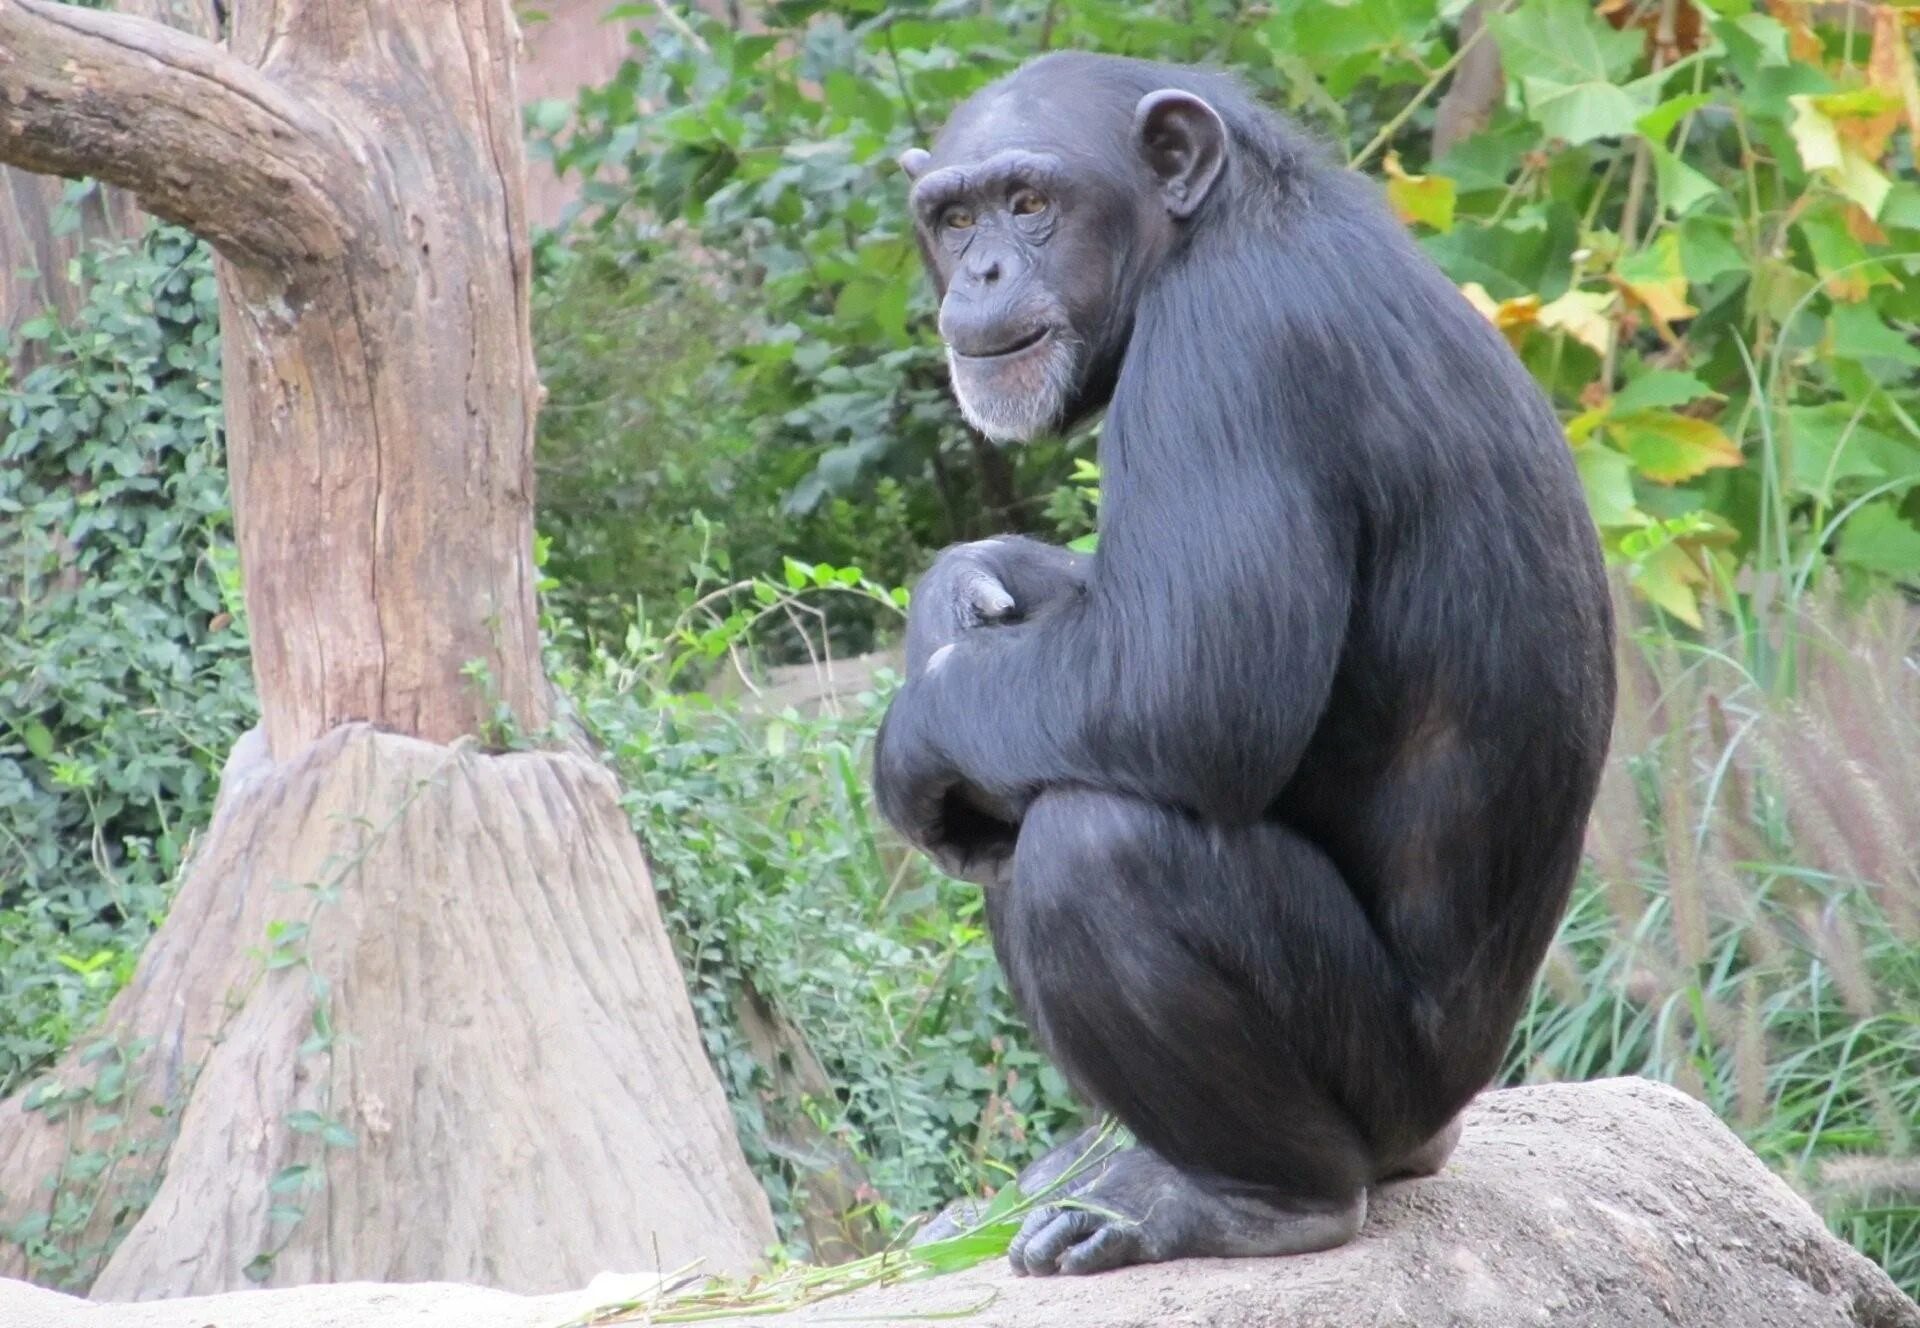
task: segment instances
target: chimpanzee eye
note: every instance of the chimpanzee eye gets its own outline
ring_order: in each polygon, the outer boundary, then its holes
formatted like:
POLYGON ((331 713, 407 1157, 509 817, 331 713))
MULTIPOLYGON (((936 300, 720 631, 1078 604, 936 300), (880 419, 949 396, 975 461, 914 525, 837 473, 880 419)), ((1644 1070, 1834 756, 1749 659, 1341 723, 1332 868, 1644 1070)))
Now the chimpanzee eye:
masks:
POLYGON ((975 219, 972 213, 964 208, 957 207, 946 210, 941 219, 941 223, 946 229, 961 230, 971 228, 975 223, 975 219))
POLYGON ((1011 210, 1014 215, 1024 216, 1033 215, 1045 210, 1048 205, 1047 199, 1034 189, 1021 189, 1011 199, 1011 210))

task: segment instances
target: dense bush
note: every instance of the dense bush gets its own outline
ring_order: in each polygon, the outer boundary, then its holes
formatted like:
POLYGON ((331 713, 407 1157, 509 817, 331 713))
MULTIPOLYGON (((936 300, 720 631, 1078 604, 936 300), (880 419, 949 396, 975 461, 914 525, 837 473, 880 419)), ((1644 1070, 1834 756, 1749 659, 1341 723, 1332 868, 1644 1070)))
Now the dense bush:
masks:
MULTIPOLYGON (((637 604, 664 614, 690 594, 689 568, 720 575, 776 570, 790 550, 833 563, 859 560, 876 574, 904 581, 926 560, 925 522, 910 521, 898 484, 882 481, 857 505, 838 497, 797 513, 784 500, 812 461, 772 440, 773 425, 750 412, 728 359, 749 352, 751 290, 715 255, 696 261, 681 241, 616 223, 572 246, 543 245, 543 280, 535 287, 535 343, 546 396, 538 424, 539 525, 550 541, 549 566, 557 598, 577 623, 618 636, 637 604)), ((835 619, 836 641, 849 647, 870 645, 877 618, 857 609, 835 619)))
POLYGON ((818 615, 872 607, 896 617, 897 601, 869 583, 849 590, 828 567, 821 574, 732 595, 687 618, 680 632, 633 631, 618 648, 556 651, 555 672, 623 780, 626 804, 644 841, 711 1056, 729 1093, 750 1160, 772 1194, 784 1234, 799 1242, 806 1191, 830 1172, 851 1173, 867 1215, 849 1214, 844 1226, 879 1233, 985 1181, 995 1184, 1077 1114, 1061 1078, 1034 1052, 1005 993, 985 934, 980 892, 944 878, 899 845, 876 819, 867 788, 867 762, 880 704, 893 679, 856 672, 819 707, 762 709, 683 693, 683 674, 751 644, 763 625, 802 616, 821 640, 828 635, 818 615), (764 1027, 791 1030, 787 1055, 819 1066, 819 1075, 789 1074, 755 1037, 764 1027))
POLYGON ((1053 446, 983 454, 949 409, 893 155, 926 137, 956 101, 1036 50, 1065 47, 1225 65, 1320 128, 1334 149, 1384 173, 1389 198, 1438 262, 1502 326, 1562 409, 1607 547, 1644 594, 1686 622, 1743 560, 1788 581, 1810 579, 1830 552, 1848 575, 1920 576, 1920 387, 1916 386, 1920 235, 1912 13, 1889 6, 1715 5, 1522 0, 1490 24, 1507 78, 1485 130, 1432 158, 1433 106, 1458 53, 1459 4, 1427 0, 1281 1, 1272 5, 1034 0, 992 6, 866 3, 768 5, 749 34, 699 14, 655 28, 646 48, 606 86, 534 112, 535 129, 559 167, 582 177, 585 215, 605 227, 636 215, 683 226, 750 285, 755 335, 735 352, 740 403, 807 467, 787 499, 796 511, 893 476, 916 520, 963 506, 966 517, 921 526, 931 543, 987 526, 1034 526, 1067 458, 1053 446))
POLYGON ((88 300, 71 327, 40 316, 22 327, 38 365, 6 390, 0 423, 0 867, 0 1095, 71 1040, 125 979, 147 934, 165 910, 170 880, 193 835, 205 825, 224 753, 253 717, 245 638, 232 624, 233 555, 220 422, 220 367, 212 271, 205 249, 177 229, 155 228, 140 245, 92 255, 83 262, 88 300))

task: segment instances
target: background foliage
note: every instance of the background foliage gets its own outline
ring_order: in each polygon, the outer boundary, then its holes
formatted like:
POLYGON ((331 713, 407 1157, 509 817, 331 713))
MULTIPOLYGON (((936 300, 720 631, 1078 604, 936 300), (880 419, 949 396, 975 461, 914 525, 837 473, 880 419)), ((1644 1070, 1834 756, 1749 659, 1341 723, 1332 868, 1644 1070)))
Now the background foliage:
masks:
MULTIPOLYGON (((931 133, 956 101, 1034 51, 1070 46, 1227 65, 1374 175, 1431 255, 1506 334, 1560 409, 1612 561, 1637 592, 1620 728, 1588 869, 1513 1050, 1512 1079, 1650 1073, 1702 1096, 1911 1290, 1920 1286, 1920 1184, 1912 1154, 1920 1101, 1919 650, 1900 588, 1920 585, 1920 213, 1913 13, 1894 6, 1539 0, 1478 6, 1507 76, 1481 131, 1437 153, 1435 107, 1465 49, 1459 0, 944 4, 739 5, 740 22, 616 5, 651 28, 610 84, 530 112, 531 138, 581 189, 577 218, 540 242, 535 341, 547 388, 539 459, 551 668, 629 788, 709 1047, 793 1248, 829 1255, 870 1246, 909 1214, 1017 1166, 1076 1113, 1013 1019, 980 929, 977 893, 939 878, 876 831, 862 768, 890 675, 862 672, 823 706, 754 698, 735 677, 888 639, 900 585, 948 541, 1011 527, 1077 537, 1094 519, 1086 436, 1002 453, 965 431, 950 403, 891 157, 931 133)), ((5 386, 0 491, 0 1093, 21 1083, 69 1041, 127 975, 251 706, 225 504, 211 279, 198 247, 162 227, 133 250, 89 256, 90 303, 72 325, 30 324, 34 369, 5 386)))
POLYGON ((1800 586, 1831 558, 1844 575, 1920 576, 1918 287, 1908 279, 1920 241, 1914 12, 1890 5, 1832 6, 1538 1, 1485 7, 1507 79, 1482 131, 1433 156, 1434 100, 1459 51, 1459 5, 1424 0, 1116 5, 1053 0, 993 6, 782 3, 755 14, 766 30, 740 31, 703 16, 662 26, 608 86, 533 111, 534 134, 557 167, 582 178, 581 217, 607 235, 636 225, 692 252, 724 255, 755 294, 729 342, 739 406, 782 467, 787 512, 810 512, 833 494, 867 494, 882 476, 905 484, 908 516, 927 546, 1008 526, 1041 527, 1068 456, 1048 445, 1005 456, 983 448, 950 411, 893 156, 929 136, 957 100, 1038 50, 1068 47, 1224 65, 1319 129, 1333 151, 1383 169, 1389 198, 1434 258, 1504 330, 1565 414, 1595 516, 1638 590, 1685 623, 1699 625, 1698 599, 1745 564, 1800 586))
POLYGON ((204 248, 180 231, 156 227, 140 245, 83 259, 89 298, 72 327, 39 317, 22 328, 39 364, 6 390, 0 441, 0 879, 0 1094, 68 1043, 128 975, 141 945, 166 908, 169 883, 193 834, 206 823, 224 751, 252 719, 246 643, 225 607, 235 571, 220 426, 220 373, 213 277, 204 248))

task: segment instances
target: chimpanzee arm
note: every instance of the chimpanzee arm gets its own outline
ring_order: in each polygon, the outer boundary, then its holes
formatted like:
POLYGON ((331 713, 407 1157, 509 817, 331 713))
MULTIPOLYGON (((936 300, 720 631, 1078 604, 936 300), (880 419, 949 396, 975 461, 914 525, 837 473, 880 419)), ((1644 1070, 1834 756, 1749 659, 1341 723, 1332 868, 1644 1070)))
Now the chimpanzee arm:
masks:
POLYGON ((876 751, 876 787, 884 814, 916 843, 951 842, 956 805, 1010 828, 1039 789, 1070 784, 1134 794, 1228 824, 1257 819, 1284 788, 1321 719, 1346 636, 1354 556, 1351 526, 1304 476, 1277 474, 1270 468, 1238 484, 1179 496, 1136 492, 1111 507, 1086 593, 1028 622, 1001 629, 963 633, 937 667, 908 679, 887 718, 876 751), (1129 519, 1154 510, 1191 512, 1185 523, 1129 519))

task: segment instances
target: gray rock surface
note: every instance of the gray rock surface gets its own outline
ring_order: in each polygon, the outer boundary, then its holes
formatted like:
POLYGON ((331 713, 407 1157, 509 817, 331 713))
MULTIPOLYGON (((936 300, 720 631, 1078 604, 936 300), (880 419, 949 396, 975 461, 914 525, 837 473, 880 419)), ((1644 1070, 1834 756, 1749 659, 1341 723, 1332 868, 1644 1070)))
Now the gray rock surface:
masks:
MULTIPOLYGON (((724 1321, 740 1326, 951 1322, 982 1327, 1061 1325, 1115 1328, 1632 1328, 1920 1328, 1920 1309, 1867 1260, 1830 1234, 1815 1213, 1705 1109, 1675 1090, 1637 1079, 1516 1089, 1486 1095, 1472 1108, 1462 1146, 1441 1176, 1383 1189, 1361 1237, 1342 1249, 1293 1259, 1188 1261, 1076 1279, 1016 1280, 1000 1264, 838 1299, 792 1315, 724 1321)), ((468 1287, 343 1285, 242 1293, 184 1301, 96 1306, 12 1282, 0 1282, 2 1328, 560 1328, 607 1292, 531 1298, 468 1287)))

